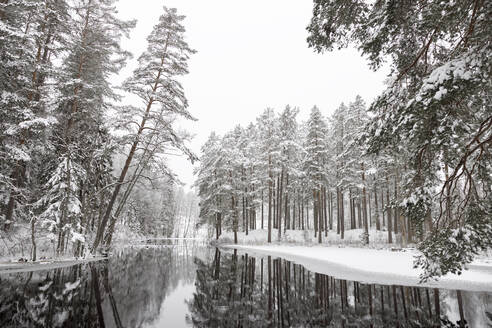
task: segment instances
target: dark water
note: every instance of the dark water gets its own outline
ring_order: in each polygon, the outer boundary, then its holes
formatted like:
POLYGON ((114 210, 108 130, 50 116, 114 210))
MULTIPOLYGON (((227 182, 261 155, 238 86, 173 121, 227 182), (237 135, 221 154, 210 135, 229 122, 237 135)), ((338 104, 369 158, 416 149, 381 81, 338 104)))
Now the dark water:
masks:
POLYGON ((492 327, 492 293, 432 289, 402 286, 367 284, 334 278, 327 275, 310 272, 302 266, 274 257, 254 257, 243 252, 223 251, 194 242, 181 241, 148 241, 155 245, 127 248, 117 253, 105 261, 82 264, 65 268, 24 273, 0 274, 0 327, 233 327, 466 327, 492 327))

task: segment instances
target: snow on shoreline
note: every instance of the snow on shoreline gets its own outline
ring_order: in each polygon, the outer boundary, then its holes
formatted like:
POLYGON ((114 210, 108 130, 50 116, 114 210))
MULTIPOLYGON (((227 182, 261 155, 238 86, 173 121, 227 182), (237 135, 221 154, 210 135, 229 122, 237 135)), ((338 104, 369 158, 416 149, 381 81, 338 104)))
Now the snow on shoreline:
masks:
POLYGON ((80 259, 71 258, 52 260, 43 260, 35 262, 18 262, 8 262, 0 263, 0 274, 6 274, 28 272, 44 270, 50 270, 60 268, 67 267, 75 265, 103 260, 109 258, 104 256, 97 256, 95 257, 82 258, 80 259))
MULTIPOLYGON (((280 241, 278 238, 278 230, 272 230, 272 241, 284 244, 297 245, 320 245, 318 239, 313 230, 295 230, 287 229, 286 231, 282 230, 280 241)), ((362 246, 362 239, 363 229, 353 229, 345 231, 345 236, 343 240, 335 231, 329 231, 326 237, 323 232, 322 245, 339 245, 362 246)), ((379 231, 372 228, 369 233, 370 235, 368 247, 385 248, 399 247, 400 239, 400 234, 393 235, 394 243, 388 245, 387 238, 387 231, 379 231)), ((250 231, 247 236, 244 232, 238 232, 238 244, 251 245, 270 245, 267 241, 268 234, 266 229, 258 229, 250 231)), ((213 240, 213 244, 221 245, 234 243, 234 234, 230 231, 222 233, 218 240, 213 240)))
POLYGON ((219 247, 237 250, 244 253, 251 253, 261 256, 269 256, 280 257, 304 266, 311 271, 329 275, 339 279, 343 279, 368 283, 374 283, 386 285, 392 284, 398 285, 428 287, 454 290, 458 289, 463 290, 492 292, 492 266, 478 262, 474 262, 460 275, 449 274, 442 277, 437 281, 431 281, 421 284, 419 282, 420 269, 413 268, 413 261, 416 251, 393 252, 389 250, 380 250, 349 247, 345 248, 325 246, 312 246, 256 245, 235 245, 227 244, 219 247))

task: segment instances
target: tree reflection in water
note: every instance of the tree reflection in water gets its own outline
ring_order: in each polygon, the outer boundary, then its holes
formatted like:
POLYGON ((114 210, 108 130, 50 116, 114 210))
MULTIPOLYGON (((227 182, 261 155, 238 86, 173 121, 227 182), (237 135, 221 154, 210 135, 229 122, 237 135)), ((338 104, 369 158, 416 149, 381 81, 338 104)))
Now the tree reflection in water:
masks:
POLYGON ((302 266, 277 258, 268 257, 258 258, 245 255, 222 253, 217 249, 212 261, 207 263, 197 258, 196 292, 189 304, 191 314, 190 321, 195 327, 485 327, 490 324, 490 313, 492 309, 492 295, 488 293, 465 292, 402 286, 368 284, 338 279, 327 275, 310 272, 302 266))
POLYGON ((181 241, 167 246, 163 245, 143 247, 126 248, 105 261, 76 265, 71 267, 27 273, 4 274, 0 275, 0 327, 145 327, 159 316, 163 299, 181 283, 192 284, 195 279, 195 267, 192 259, 197 255, 205 257, 204 252, 211 250, 194 244, 181 241))
POLYGON ((230 251, 224 252, 195 243, 180 241, 166 242, 146 241, 155 245, 126 248, 103 262, 97 262, 64 268, 26 273, 0 274, 0 327, 153 327, 163 324, 174 328, 187 323, 183 319, 186 315, 188 325, 198 327, 437 327, 486 327, 492 323, 486 314, 491 312, 492 294, 463 291, 454 291, 401 286, 368 284, 338 279, 327 275, 310 272, 300 265, 272 257, 255 257, 230 251), (187 301, 187 307, 182 308, 179 322, 170 318, 164 302, 165 298, 182 302, 187 301), (185 296, 176 291, 185 284, 188 291, 194 284, 194 292, 185 296))

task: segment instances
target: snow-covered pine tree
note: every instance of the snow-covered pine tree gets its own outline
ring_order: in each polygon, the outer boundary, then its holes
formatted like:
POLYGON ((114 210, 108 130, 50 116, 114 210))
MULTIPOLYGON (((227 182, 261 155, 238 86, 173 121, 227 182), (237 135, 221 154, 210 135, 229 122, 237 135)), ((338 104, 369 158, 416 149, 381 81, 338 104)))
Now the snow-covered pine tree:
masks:
POLYGON ((182 135, 173 128, 172 123, 176 115, 188 119, 194 119, 187 110, 188 104, 182 87, 177 78, 189 72, 187 63, 189 56, 195 52, 186 42, 184 37, 185 29, 182 23, 185 17, 178 14, 176 9, 164 7, 164 14, 160 16, 159 21, 147 39, 148 43, 147 50, 138 58, 138 66, 131 77, 125 81, 123 87, 125 91, 137 96, 142 100, 144 105, 142 108, 128 107, 126 115, 134 125, 133 132, 130 137, 130 148, 124 165, 119 175, 118 180, 97 230, 92 249, 96 250, 102 240, 113 211, 114 206, 138 147, 147 138, 153 138, 155 132, 164 134, 168 141, 167 146, 179 149, 188 156, 193 162, 197 157, 185 146, 182 135), (135 121, 138 116, 139 122, 135 121))
MULTIPOLYGON (((283 192, 281 189, 281 199, 284 199, 279 206, 283 207, 284 223, 284 230, 291 228, 290 207, 290 202, 293 201, 293 181, 300 176, 297 170, 298 163, 300 160, 302 152, 302 145, 299 144, 298 133, 297 115, 299 111, 298 108, 292 108, 287 105, 279 116, 279 141, 280 155, 281 177, 283 180, 283 192)), ((279 224, 279 238, 280 236, 280 226, 279 224)))
POLYGON ((255 124, 251 123, 245 128, 244 132, 245 146, 243 150, 245 161, 244 165, 245 173, 245 204, 244 208, 246 221, 246 233, 251 229, 256 229, 257 227, 256 221, 259 207, 261 206, 261 190, 262 182, 260 176, 263 173, 260 171, 261 163, 259 160, 259 148, 258 137, 259 133, 255 124))
MULTIPOLYGON (((365 155, 366 151, 365 145, 360 139, 368 122, 368 118, 364 101, 360 96, 357 96, 353 102, 349 103, 347 114, 345 118, 346 121, 345 138, 347 146, 344 157, 346 158, 345 165, 347 169, 346 175, 348 188, 351 190, 354 189, 356 194, 358 219, 358 227, 364 229, 364 233, 362 239, 365 244, 369 244, 369 234, 367 188, 368 184, 366 180, 366 173, 368 169, 368 161, 365 155)), ((351 198, 351 210, 354 223, 355 222, 355 203, 351 198)), ((353 223, 353 228, 356 226, 353 223)))
POLYGON ((0 196, 0 209, 3 218, 2 227, 6 229, 19 218, 34 220, 34 216, 26 217, 35 210, 31 205, 39 195, 40 185, 40 173, 38 169, 44 155, 48 149, 45 136, 47 128, 54 122, 50 109, 52 86, 45 84, 46 80, 53 77, 54 69, 51 60, 66 38, 66 31, 68 16, 66 2, 62 0, 26 1, 4 1, 0 3, 0 49, 2 64, 0 71, 0 89, 1 93, 0 110, 0 196))
POLYGON ((115 0, 81 0, 73 3, 72 10, 73 14, 70 24, 70 37, 65 46, 66 56, 59 72, 55 78, 59 87, 56 111, 57 125, 53 131, 51 139, 56 148, 56 156, 52 164, 54 168, 48 184, 48 189, 43 200, 48 205, 43 215, 50 227, 57 235, 57 253, 65 252, 69 241, 73 242, 75 255, 79 255, 82 250, 81 245, 85 241, 87 232, 97 225, 98 213, 93 211, 104 206, 107 198, 107 187, 111 180, 111 158, 114 147, 105 122, 105 116, 109 108, 113 107, 112 103, 119 98, 109 80, 110 76, 119 72, 130 54, 120 48, 120 39, 124 36, 128 36, 129 30, 135 25, 134 21, 122 21, 116 17, 115 0))
POLYGON ((244 181, 242 172, 244 167, 244 158, 242 150, 244 141, 243 136, 243 128, 238 125, 233 130, 226 133, 222 139, 221 147, 223 148, 225 181, 226 181, 224 188, 227 193, 225 198, 226 208, 226 214, 224 218, 228 221, 230 227, 234 233, 234 243, 238 243, 237 235, 239 228, 239 217, 240 205, 239 201, 243 195, 244 185, 244 181))
POLYGON ((272 201, 273 195, 273 191, 274 169, 277 162, 278 154, 278 124, 274 110, 268 107, 257 119, 257 127, 259 132, 260 148, 260 160, 263 173, 262 181, 266 181, 267 184, 266 191, 268 202, 268 242, 271 242, 272 225, 273 217, 273 206, 272 201))
POLYGON ((492 8, 492 2, 471 0, 429 3, 384 1, 370 2, 348 2, 336 0, 316 0, 309 29, 308 43, 318 51, 331 50, 336 46, 344 47, 352 43, 369 57, 372 67, 378 69, 386 58, 391 58, 392 74, 389 87, 369 108, 375 115, 369 134, 368 144, 370 153, 378 153, 387 148, 400 147, 409 153, 408 176, 398 193, 405 198, 399 199, 396 209, 402 208, 405 216, 412 220, 415 227, 421 227, 425 221, 428 228, 425 241, 419 246, 424 255, 415 263, 425 269, 424 279, 449 272, 461 272, 463 265, 470 262, 477 253, 492 246, 492 226, 489 221, 492 216, 492 155, 489 149, 492 141, 492 120, 489 97, 491 91, 490 74, 491 68, 492 26, 489 19, 492 8))
MULTIPOLYGON (((327 198, 329 223, 329 229, 333 231, 334 217, 334 209, 336 205, 337 200, 336 195, 334 198, 333 194, 338 195, 337 176, 337 167, 336 163, 337 159, 337 151, 336 153, 337 142, 336 135, 335 118, 333 114, 327 118, 327 132, 326 137, 327 155, 326 170, 328 178, 327 185, 327 192, 328 190, 327 198)), ((341 225, 338 224, 338 230, 341 225)))
POLYGON ((347 160, 345 151, 347 147, 346 132, 346 118, 348 109, 346 105, 342 103, 334 112, 331 119, 332 127, 330 133, 331 137, 330 139, 334 144, 330 147, 333 151, 333 161, 335 168, 335 174, 334 178, 336 191, 337 225, 337 233, 341 235, 341 239, 344 239, 345 227, 344 198, 344 194, 347 183, 346 179, 347 175, 346 164, 347 160))
POLYGON ((305 142, 305 151, 304 168, 313 197, 314 225, 318 238, 318 242, 322 243, 322 234, 323 228, 322 211, 321 196, 322 188, 326 183, 328 179, 327 178, 325 166, 327 162, 327 152, 328 148, 326 144, 327 126, 325 120, 320 111, 317 107, 313 107, 307 124, 308 133, 305 142))
POLYGON ((224 196, 225 174, 223 166, 224 162, 220 139, 213 131, 201 149, 200 164, 195 171, 196 178, 195 185, 198 189, 198 195, 200 198, 200 224, 212 224, 215 228, 216 239, 219 238, 222 232, 222 220, 223 212, 222 207, 224 196))

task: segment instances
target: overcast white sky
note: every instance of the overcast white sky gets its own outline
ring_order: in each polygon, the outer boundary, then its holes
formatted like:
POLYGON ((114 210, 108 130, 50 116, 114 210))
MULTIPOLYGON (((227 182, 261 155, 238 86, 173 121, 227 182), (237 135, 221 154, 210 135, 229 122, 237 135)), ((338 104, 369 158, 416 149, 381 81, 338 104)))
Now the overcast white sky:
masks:
MULTIPOLYGON (((123 42, 123 46, 134 54, 136 59, 146 47, 146 38, 162 13, 162 6, 178 8, 178 13, 186 15, 184 24, 189 45, 198 51, 189 62, 190 74, 182 79, 190 107, 189 111, 197 118, 198 122, 185 122, 181 126, 196 135, 190 146, 198 155, 201 146, 212 131, 222 134, 238 124, 245 125, 252 121, 268 106, 280 111, 287 104, 299 107, 301 119, 307 118, 310 109, 316 104, 327 117, 341 102, 351 102, 358 93, 369 103, 382 91, 386 72, 373 72, 368 68, 367 61, 353 48, 319 55, 306 45, 307 27, 312 14, 312 0, 255 0, 243 1, 221 0, 119 0, 118 7, 121 17, 127 19, 135 18, 138 22, 129 39, 123 42)), ((169 165, 189 187, 194 181, 192 165, 185 158, 172 158, 169 165)), ((122 72, 122 76, 128 76, 136 63, 134 59, 122 72)))

